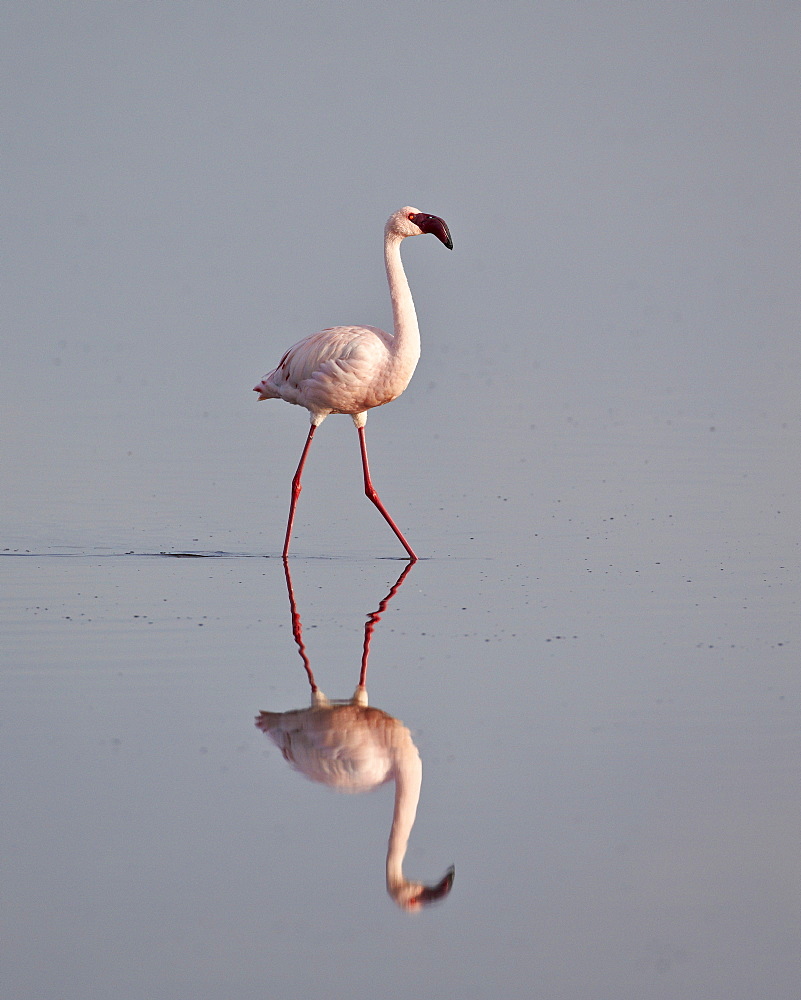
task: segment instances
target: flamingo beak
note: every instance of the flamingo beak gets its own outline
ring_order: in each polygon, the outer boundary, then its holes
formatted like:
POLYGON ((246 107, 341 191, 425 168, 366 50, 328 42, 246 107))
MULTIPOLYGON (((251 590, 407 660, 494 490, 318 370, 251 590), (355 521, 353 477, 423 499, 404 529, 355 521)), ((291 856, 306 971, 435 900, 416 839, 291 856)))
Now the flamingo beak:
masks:
POLYGON ((424 213, 418 213, 411 219, 421 230, 424 234, 433 234, 449 249, 453 249, 453 245, 450 233, 447 224, 439 217, 424 213))
POLYGON ((431 886, 424 887, 415 899, 415 903, 425 904, 444 899, 450 892, 454 881, 455 873, 455 869, 452 865, 438 884, 431 886))

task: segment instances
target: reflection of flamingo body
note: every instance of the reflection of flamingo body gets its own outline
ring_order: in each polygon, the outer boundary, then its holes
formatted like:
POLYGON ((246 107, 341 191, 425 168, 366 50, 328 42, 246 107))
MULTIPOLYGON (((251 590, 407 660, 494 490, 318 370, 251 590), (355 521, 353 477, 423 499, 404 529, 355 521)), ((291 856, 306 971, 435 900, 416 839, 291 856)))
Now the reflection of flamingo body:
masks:
POLYGON ((391 598, 403 582, 411 564, 406 568, 377 611, 370 615, 366 624, 360 683, 350 701, 330 701, 318 690, 305 651, 288 566, 285 562, 295 635, 312 691, 310 708, 279 713, 262 711, 255 722, 280 749, 285 759, 308 778, 341 791, 360 792, 371 790, 389 781, 395 781, 395 803, 386 859, 386 880, 388 893, 404 909, 412 910, 447 895, 453 882, 454 869, 450 868, 439 884, 428 886, 407 880, 403 874, 402 867, 419 800, 422 777, 422 763, 409 731, 401 722, 381 710, 369 707, 365 683, 367 660, 372 631, 391 598))
POLYGON ((396 399, 408 385, 420 356, 420 334, 413 301, 400 256, 400 242, 408 236, 432 233, 449 248, 453 246, 448 228, 442 219, 405 207, 392 215, 385 225, 384 255, 393 311, 394 335, 373 327, 334 327, 309 336, 297 343, 284 354, 276 369, 266 375, 255 388, 260 400, 278 398, 308 408, 312 424, 292 484, 291 502, 283 551, 284 558, 288 553, 303 469, 316 428, 331 412, 351 415, 359 434, 365 493, 382 514, 414 562, 417 557, 382 503, 371 481, 364 430, 368 410, 396 399))

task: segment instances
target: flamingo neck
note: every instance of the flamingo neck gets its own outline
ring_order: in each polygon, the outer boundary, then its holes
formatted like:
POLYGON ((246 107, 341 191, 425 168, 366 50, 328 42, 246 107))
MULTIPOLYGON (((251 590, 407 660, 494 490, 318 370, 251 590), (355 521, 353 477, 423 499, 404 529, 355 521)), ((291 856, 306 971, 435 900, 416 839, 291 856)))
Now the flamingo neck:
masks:
POLYGON ((395 768, 395 804, 386 860, 386 881, 390 893, 405 883, 402 866, 411 832, 415 821, 422 780, 422 764, 416 748, 413 744, 402 750, 395 768))
POLYGON ((394 337, 391 349, 392 353, 410 367, 409 379, 420 356, 420 337, 417 317, 410 289, 403 266, 400 253, 401 238, 393 233, 386 233, 384 251, 386 271, 393 311, 394 337))

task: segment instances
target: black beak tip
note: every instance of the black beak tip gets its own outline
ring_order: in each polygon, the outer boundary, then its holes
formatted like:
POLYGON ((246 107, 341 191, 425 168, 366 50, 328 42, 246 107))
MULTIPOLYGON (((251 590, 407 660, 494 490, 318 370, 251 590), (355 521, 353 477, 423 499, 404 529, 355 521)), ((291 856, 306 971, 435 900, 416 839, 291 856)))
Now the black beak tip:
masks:
POLYGON ((427 887, 423 889, 418 898, 421 903, 429 903, 443 899, 449 894, 453 884, 455 875, 455 866, 451 866, 437 885, 427 887))
POLYGON ((423 233, 435 235, 448 249, 453 250, 453 244, 449 229, 444 220, 439 217, 423 213, 421 213, 411 218, 419 227, 423 233))

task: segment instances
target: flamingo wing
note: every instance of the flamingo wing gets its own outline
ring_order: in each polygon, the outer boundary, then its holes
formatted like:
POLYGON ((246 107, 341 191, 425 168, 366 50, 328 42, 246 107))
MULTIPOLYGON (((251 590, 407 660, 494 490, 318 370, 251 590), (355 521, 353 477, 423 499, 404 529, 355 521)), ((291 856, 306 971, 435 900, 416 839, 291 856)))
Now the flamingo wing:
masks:
POLYGON ((391 735, 393 720, 377 709, 355 707, 349 704, 327 709, 302 710, 284 713, 261 712, 256 725, 270 736, 288 762, 309 779, 346 791, 357 792, 369 790, 389 780, 392 774, 392 752, 387 740, 387 729, 391 735))
POLYGON ((304 406, 314 413, 357 413, 389 400, 385 396, 382 376, 389 364, 388 335, 375 327, 333 327, 321 331, 299 341, 285 353, 276 368, 265 377, 257 388, 261 398, 281 398, 288 402, 304 406))

